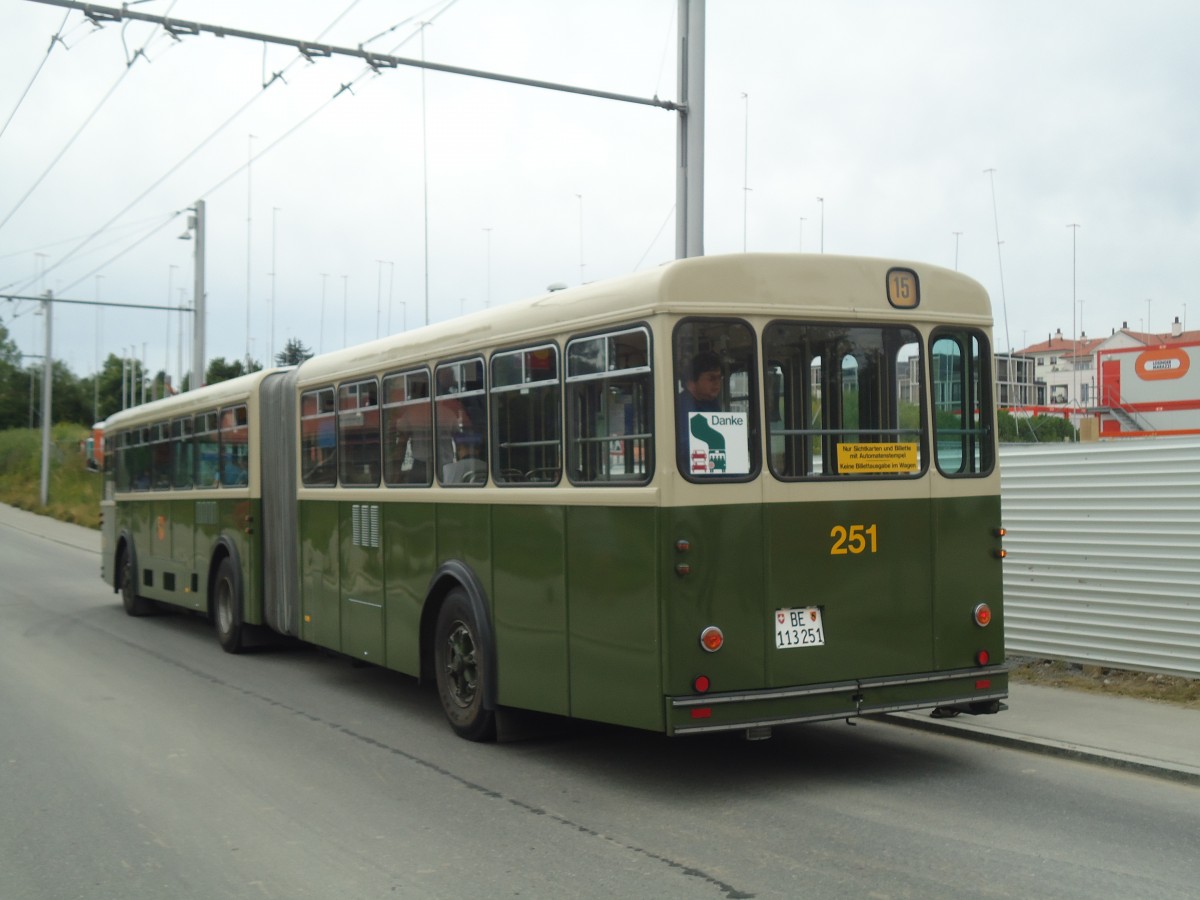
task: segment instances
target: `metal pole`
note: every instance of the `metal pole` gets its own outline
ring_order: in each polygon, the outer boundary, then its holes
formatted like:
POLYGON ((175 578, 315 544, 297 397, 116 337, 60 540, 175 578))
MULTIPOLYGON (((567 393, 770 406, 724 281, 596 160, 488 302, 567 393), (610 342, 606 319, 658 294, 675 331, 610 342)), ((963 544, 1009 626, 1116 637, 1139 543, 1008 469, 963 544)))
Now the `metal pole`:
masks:
POLYGON ((44 362, 42 394, 41 472, 40 485, 40 503, 43 508, 49 505, 49 479, 52 397, 52 368, 53 364, 52 351, 52 292, 46 291, 43 307, 45 323, 44 362))
POLYGON ((270 344, 266 362, 267 367, 275 365, 275 330, 276 296, 277 242, 276 236, 277 226, 277 214, 280 210, 276 207, 272 211, 272 257, 271 290, 270 331, 270 344))
POLYGON ((195 208, 195 214, 192 222, 195 232, 194 261, 194 292, 193 353, 191 382, 189 386, 193 390, 203 386, 206 366, 205 348, 206 322, 205 272, 205 200, 197 200, 195 208))
POLYGON ((676 238, 676 258, 703 256, 703 211, 705 68, 705 0, 679 0, 679 85, 680 103, 677 145, 676 238))

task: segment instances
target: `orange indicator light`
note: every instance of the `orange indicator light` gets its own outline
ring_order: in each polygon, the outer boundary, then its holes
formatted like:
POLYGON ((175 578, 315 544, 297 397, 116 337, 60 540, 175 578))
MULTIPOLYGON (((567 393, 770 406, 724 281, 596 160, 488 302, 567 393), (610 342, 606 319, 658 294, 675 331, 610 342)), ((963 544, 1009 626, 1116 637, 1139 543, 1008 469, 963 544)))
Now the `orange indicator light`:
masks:
POLYGON ((975 623, 981 627, 986 627, 990 622, 992 618, 992 614, 989 606, 985 603, 980 603, 975 608, 973 612, 975 623))
POLYGON ((701 646, 708 652, 716 652, 723 646, 724 638, 723 633, 720 628, 713 626, 708 626, 701 632, 700 639, 701 646))
POLYGON ((1007 551, 1004 549, 998 549, 994 551, 995 557, 999 559, 1003 559, 1007 557, 1007 551))

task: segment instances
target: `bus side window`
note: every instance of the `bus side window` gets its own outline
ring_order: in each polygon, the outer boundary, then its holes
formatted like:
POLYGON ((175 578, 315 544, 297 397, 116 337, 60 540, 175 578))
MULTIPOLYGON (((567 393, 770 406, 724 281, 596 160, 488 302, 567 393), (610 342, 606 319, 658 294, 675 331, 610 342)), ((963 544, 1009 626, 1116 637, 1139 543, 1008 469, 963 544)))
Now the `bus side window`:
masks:
POLYGON ((533 348, 497 354, 492 356, 491 415, 493 426, 493 478, 498 484, 525 483, 548 485, 557 483, 561 475, 561 391, 559 381, 558 348, 551 344, 533 348))
POLYGON ((309 486, 332 486, 336 484, 336 464, 337 454, 334 392, 331 386, 302 394, 300 419, 301 471, 302 484, 309 486))
POLYGON ((242 487, 248 484, 249 455, 248 450, 249 431, 248 424, 248 412, 245 404, 221 409, 220 417, 220 482, 222 487, 242 487))
POLYGON ((219 440, 218 417, 215 411, 195 415, 193 439, 195 473, 194 482, 198 487, 212 487, 217 485, 219 466, 219 440))
POLYGON ((481 358, 440 365, 436 371, 435 441, 437 480, 442 484, 464 484, 480 486, 487 482, 487 401, 484 383, 484 364, 481 358))
POLYGON ((152 443, 151 450, 151 487, 155 490, 170 490, 172 477, 172 448, 169 423, 164 422, 151 426, 152 443))
POLYGON ((181 418, 171 421, 172 471, 172 487, 177 488, 188 488, 192 487, 193 465, 192 418, 181 418))
POLYGON ((428 369, 388 376, 383 379, 383 428, 384 480, 387 485, 430 485, 433 477, 432 464, 433 457, 432 400, 430 396, 428 369))
POLYGON ((375 379, 371 379, 339 386, 338 436, 340 469, 339 480, 343 485, 378 486, 380 479, 380 443, 378 385, 375 379))
POLYGON ((649 481, 653 470, 652 381, 648 330, 639 327, 603 335, 575 338, 566 347, 566 375, 568 470, 570 481, 579 484, 643 484, 649 481))

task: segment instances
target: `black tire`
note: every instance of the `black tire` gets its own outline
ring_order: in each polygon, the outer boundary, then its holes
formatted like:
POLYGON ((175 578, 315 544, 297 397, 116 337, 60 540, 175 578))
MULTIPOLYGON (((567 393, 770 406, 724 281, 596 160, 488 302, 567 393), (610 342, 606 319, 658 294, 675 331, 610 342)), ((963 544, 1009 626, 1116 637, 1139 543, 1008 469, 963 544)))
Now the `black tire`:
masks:
POLYGON ((234 654, 239 653, 243 650, 246 627, 243 621, 243 610, 242 593, 240 587, 240 574, 231 557, 225 557, 218 567, 212 595, 212 613, 214 626, 219 643, 226 652, 234 654))
POLYGON ((495 738, 495 711, 484 707, 491 649, 485 645, 469 597, 460 587, 448 594, 439 610, 434 633, 434 665, 439 698, 449 724, 458 736, 473 741, 487 741, 495 738))
POLYGON ((139 596, 137 591, 138 585, 136 561, 133 549, 130 545, 122 551, 120 562, 121 593, 123 607, 127 615, 138 617, 150 614, 153 610, 153 602, 146 598, 139 596))

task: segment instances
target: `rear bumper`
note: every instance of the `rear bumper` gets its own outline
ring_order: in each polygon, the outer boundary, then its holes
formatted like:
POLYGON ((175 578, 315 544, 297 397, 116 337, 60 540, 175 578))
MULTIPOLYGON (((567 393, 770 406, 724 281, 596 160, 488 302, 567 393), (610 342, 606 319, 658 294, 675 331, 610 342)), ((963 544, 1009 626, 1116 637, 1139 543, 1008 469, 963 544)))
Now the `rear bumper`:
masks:
POLYGON ((932 707, 980 705, 980 710, 1007 698, 1008 666, 998 665, 976 668, 886 676, 767 690, 739 691, 667 698, 667 733, 674 735, 696 734, 826 720, 932 707))

